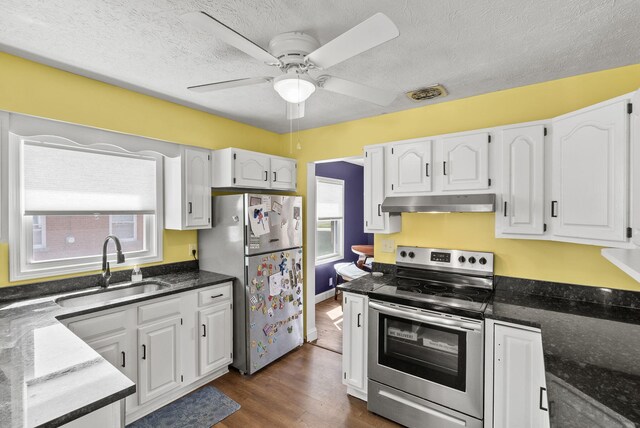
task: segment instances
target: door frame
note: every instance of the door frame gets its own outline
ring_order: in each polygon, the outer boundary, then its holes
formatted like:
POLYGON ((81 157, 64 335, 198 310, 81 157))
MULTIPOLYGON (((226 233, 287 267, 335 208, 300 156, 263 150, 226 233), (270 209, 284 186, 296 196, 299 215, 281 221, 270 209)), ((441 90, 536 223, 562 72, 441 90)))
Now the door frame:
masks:
POLYGON ((362 160, 363 156, 354 156, 332 159, 316 161, 307 163, 307 172, 306 213, 306 220, 304 244, 304 250, 306 278, 305 284, 306 288, 305 292, 306 308, 306 341, 311 342, 318 339, 315 316, 315 274, 316 238, 315 234, 317 226, 316 213, 316 164, 346 161, 362 160))

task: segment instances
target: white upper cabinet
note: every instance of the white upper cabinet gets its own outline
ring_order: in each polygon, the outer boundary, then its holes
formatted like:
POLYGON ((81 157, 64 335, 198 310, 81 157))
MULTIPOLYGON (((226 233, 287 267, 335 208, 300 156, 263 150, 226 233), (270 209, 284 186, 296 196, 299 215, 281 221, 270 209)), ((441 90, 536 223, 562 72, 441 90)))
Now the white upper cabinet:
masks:
POLYGON ((271 177, 271 189, 292 190, 296 189, 297 162, 293 159, 272 157, 270 161, 271 177))
POLYGON ((268 155, 254 152, 250 152, 242 150, 236 150, 233 155, 233 176, 234 184, 238 186, 257 188, 270 188, 270 183, 269 177, 270 171, 270 160, 268 155))
POLYGON ((279 157, 256 152, 232 148, 213 151, 213 165, 212 188, 231 188, 264 189, 296 191, 297 163, 294 159, 279 157))
POLYGON ((633 94, 630 119, 631 165, 631 225, 633 229, 632 239, 634 244, 640 246, 640 89, 633 94))
POLYGON ((390 143, 387 147, 389 159, 386 174, 388 178, 387 188, 389 195, 400 195, 410 193, 419 193, 430 192, 432 189, 432 175, 433 171, 432 152, 432 140, 426 139, 390 143))
POLYGON ((400 216, 382 212, 381 209, 385 194, 385 146, 371 146, 365 147, 364 168, 364 207, 365 233, 394 233, 400 231, 400 216))
POLYGON ((458 136, 447 137, 442 140, 443 159, 441 167, 441 171, 443 176, 442 189, 447 191, 454 190, 458 191, 465 190, 472 190, 487 189, 490 187, 489 180, 489 142, 490 134, 486 131, 458 136))
POLYGON ((528 234, 539 235, 544 233, 544 160, 545 126, 541 124, 533 125, 523 125, 502 129, 502 204, 497 207, 496 222, 498 233, 511 234, 528 234))
POLYGON ((599 104, 553 119, 552 181, 552 192, 550 204, 553 232, 554 236, 616 242, 626 242, 628 199, 628 125, 627 100, 613 100, 599 104))
POLYGON ((182 146, 178 157, 172 158, 166 158, 164 170, 164 211, 165 221, 164 228, 169 229, 183 230, 192 229, 203 229, 211 227, 211 150, 182 146))

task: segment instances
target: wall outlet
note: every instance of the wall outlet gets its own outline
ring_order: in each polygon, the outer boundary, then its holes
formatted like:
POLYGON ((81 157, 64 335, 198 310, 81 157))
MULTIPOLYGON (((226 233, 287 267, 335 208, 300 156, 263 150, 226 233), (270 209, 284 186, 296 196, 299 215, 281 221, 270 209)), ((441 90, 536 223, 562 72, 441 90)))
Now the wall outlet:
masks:
POLYGON ((385 253, 395 253, 395 241, 390 239, 384 239, 382 240, 381 241, 381 251, 385 253))
POLYGON ((192 257, 196 258, 197 256, 197 245, 195 244, 190 244, 189 247, 189 256, 192 257), (194 252, 195 250, 195 254, 194 252))
POLYGON ((329 280, 329 287, 332 288, 333 286, 333 277, 330 277, 329 280))

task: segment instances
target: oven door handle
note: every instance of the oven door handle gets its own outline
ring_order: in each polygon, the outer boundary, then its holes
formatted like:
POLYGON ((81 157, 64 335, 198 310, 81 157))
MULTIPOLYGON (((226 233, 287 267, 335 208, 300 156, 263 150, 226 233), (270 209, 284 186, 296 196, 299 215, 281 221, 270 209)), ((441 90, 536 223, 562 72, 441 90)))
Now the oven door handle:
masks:
POLYGON ((463 331, 480 331, 482 324, 462 321, 453 319, 443 319, 438 317, 421 314, 417 314, 403 311, 394 308, 390 308, 374 302, 369 302, 369 307, 382 313, 402 318, 409 319, 430 324, 463 331))

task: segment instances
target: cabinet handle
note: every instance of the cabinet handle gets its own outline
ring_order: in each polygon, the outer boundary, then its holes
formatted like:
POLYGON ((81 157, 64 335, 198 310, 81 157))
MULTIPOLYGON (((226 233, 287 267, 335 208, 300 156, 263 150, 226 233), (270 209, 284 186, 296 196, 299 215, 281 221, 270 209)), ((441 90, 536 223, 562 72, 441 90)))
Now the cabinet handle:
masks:
POLYGON ((557 217, 557 211, 556 213, 558 201, 552 201, 551 204, 551 217, 557 217))
POLYGON ((507 217, 507 201, 504 202, 503 216, 506 217, 507 217))
POLYGON ((274 176, 273 181, 276 182, 277 180, 277 172, 273 172, 273 178, 274 176))
POLYGON ((379 218, 381 215, 381 204, 379 204, 377 206, 378 214, 379 218))
POLYGON ((143 350, 143 354, 142 359, 145 360, 146 360, 146 346, 144 343, 142 346, 143 350))
POLYGON ((362 314, 360 313, 358 313, 357 318, 357 327, 361 327, 361 325, 360 318, 362 314))
POLYGON ((217 299, 215 298, 221 297, 225 294, 221 293, 213 296, 210 297, 213 299, 217 299))
POLYGON ((125 352, 123 351, 121 352, 122 358, 122 362, 121 366, 124 368, 126 365, 126 359, 125 352))
POLYGON ((443 175, 447 175, 446 168, 446 161, 444 161, 443 164, 443 175))
POLYGON ((265 175, 265 177, 264 181, 268 181, 268 171, 264 171, 265 175))
POLYGON ((202 337, 206 337, 206 324, 202 324, 203 328, 203 333, 202 337))
POLYGON ((192 212, 192 202, 188 202, 188 213, 191 214, 192 212))
POLYGON ((546 388, 544 387, 540 387, 539 404, 539 406, 540 410, 547 411, 548 411, 548 408, 544 407, 543 404, 543 396, 546 391, 546 388))
POLYGON ((426 170, 426 177, 429 177, 429 163, 427 163, 425 164, 426 170))

